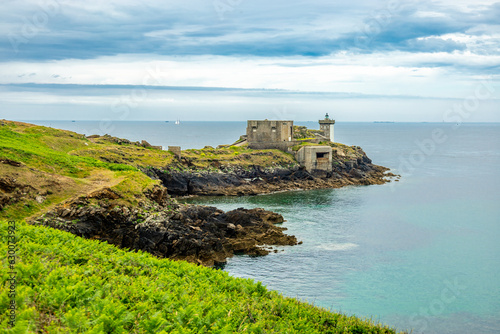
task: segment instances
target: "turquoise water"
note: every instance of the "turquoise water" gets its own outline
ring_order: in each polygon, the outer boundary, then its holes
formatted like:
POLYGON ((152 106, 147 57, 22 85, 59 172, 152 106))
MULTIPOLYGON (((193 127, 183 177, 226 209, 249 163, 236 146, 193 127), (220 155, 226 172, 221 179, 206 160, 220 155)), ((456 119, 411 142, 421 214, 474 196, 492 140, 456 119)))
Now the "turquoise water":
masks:
MULTIPOLYGON (((500 177, 498 171, 500 164, 500 124, 464 124, 460 126, 436 123, 338 123, 335 130, 336 140, 351 145, 360 145, 375 162, 402 174, 401 182, 377 186, 351 187, 329 190, 299 191, 249 197, 196 198, 190 201, 217 206, 225 210, 241 207, 261 207, 281 213, 288 220, 283 225, 304 244, 291 247, 277 247, 280 252, 257 258, 238 256, 230 259, 225 268, 232 276, 253 278, 288 296, 297 297, 323 307, 377 320, 401 329, 413 329, 413 333, 498 333, 500 326, 500 190, 500 177)), ((229 143, 246 128, 244 123, 192 123, 179 126, 147 123, 115 122, 115 135, 135 139, 145 139, 156 145, 169 145, 168 135, 176 138, 184 148, 229 143), (181 141, 188 125, 198 138, 181 141), (132 130, 135 138, 125 132, 132 130)), ((77 131, 80 122, 60 122, 53 127, 65 127, 77 131)))

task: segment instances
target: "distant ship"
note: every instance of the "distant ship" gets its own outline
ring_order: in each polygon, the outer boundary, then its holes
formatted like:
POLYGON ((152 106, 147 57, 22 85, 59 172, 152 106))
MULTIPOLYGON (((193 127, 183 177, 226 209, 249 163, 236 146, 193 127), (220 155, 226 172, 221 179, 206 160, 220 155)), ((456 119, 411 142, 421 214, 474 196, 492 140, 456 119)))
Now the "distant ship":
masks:
POLYGON ((179 125, 180 124, 180 120, 178 118, 175 122, 176 125, 179 125))
POLYGON ((374 121, 374 123, 396 123, 393 121, 374 121))

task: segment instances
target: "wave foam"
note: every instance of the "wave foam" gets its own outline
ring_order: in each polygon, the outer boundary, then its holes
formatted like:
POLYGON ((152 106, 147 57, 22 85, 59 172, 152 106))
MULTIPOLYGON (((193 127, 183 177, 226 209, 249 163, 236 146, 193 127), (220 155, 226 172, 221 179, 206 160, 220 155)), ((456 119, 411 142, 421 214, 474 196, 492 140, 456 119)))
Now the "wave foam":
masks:
POLYGON ((331 251, 344 251, 353 249, 358 247, 359 245, 352 243, 338 243, 334 244, 324 244, 317 247, 319 248, 331 251))

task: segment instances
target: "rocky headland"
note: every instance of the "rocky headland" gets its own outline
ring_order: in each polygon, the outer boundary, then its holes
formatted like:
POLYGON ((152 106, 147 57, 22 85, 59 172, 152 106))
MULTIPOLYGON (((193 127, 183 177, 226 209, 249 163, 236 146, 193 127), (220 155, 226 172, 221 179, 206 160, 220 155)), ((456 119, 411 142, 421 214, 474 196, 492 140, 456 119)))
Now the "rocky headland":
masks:
POLYGON ((308 171, 300 165, 264 167, 256 165, 243 167, 235 165, 208 169, 181 169, 176 167, 158 168, 149 168, 142 170, 151 177, 160 180, 172 196, 190 196, 194 195, 213 196, 234 196, 253 195, 291 190, 308 190, 313 189, 336 188, 351 185, 370 185, 386 183, 394 174, 389 173, 387 168, 373 164, 363 151, 359 150, 356 156, 346 161, 338 156, 333 172, 318 171, 308 171))
POLYGON ((48 128, 25 123, 4 121, 0 129, 0 144, 2 151, 0 158, 0 219, 24 219, 32 223, 67 231, 85 238, 101 240, 128 249, 145 251, 161 257, 187 261, 207 266, 218 266, 236 253, 257 256, 269 254, 273 245, 297 245, 296 237, 284 234, 285 228, 278 226, 285 221, 281 215, 261 209, 238 209, 226 212, 213 207, 179 204, 174 197, 199 195, 228 196, 254 195, 287 190, 329 188, 336 188, 349 185, 384 184, 392 174, 384 167, 374 165, 360 147, 331 143, 334 154, 333 171, 308 171, 299 165, 291 154, 276 150, 253 150, 246 147, 231 146, 182 151, 181 157, 143 142, 134 142, 109 136, 84 136, 73 132, 48 128))
POLYGON ((170 199, 163 187, 159 186, 147 194, 150 200, 141 201, 137 207, 120 206, 109 202, 119 198, 119 194, 108 188, 103 189, 60 205, 36 219, 34 223, 66 231, 85 238, 102 240, 126 249, 146 251, 159 257, 165 257, 177 260, 183 260, 207 266, 215 266, 225 263, 227 258, 237 254, 245 254, 253 256, 267 255, 272 249, 271 245, 297 245, 296 237, 284 234, 285 228, 277 226, 285 221, 279 214, 261 209, 253 209, 249 210, 242 208, 226 212, 213 207, 197 205, 181 205, 170 199))

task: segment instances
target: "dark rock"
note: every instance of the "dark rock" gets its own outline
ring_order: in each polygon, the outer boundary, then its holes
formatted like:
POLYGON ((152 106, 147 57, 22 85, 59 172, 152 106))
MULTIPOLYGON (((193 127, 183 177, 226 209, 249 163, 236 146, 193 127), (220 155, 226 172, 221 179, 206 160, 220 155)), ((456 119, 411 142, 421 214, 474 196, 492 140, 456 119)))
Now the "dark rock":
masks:
POLYGON ((111 189, 109 188, 104 188, 93 192, 88 195, 89 198, 104 199, 116 199, 120 198, 120 195, 111 189))
MULTIPOLYGON (((253 195, 286 190, 303 189, 335 188, 353 184, 365 185, 370 184, 379 184, 387 182, 379 171, 382 167, 371 164, 371 161, 361 149, 354 147, 357 151, 357 157, 346 162, 344 157, 338 157, 333 162, 333 172, 317 170, 310 172, 302 167, 282 168, 264 168, 255 165, 245 169, 237 166, 220 166, 218 171, 211 170, 203 171, 198 170, 193 166, 183 170, 150 168, 143 171, 154 179, 160 179, 170 195, 175 196, 203 195, 212 196, 234 196, 253 195)), ((256 155, 272 155, 272 152, 257 152, 256 155)))
POLYGON ((86 197, 69 204, 69 207, 60 206, 38 219, 36 223, 67 231, 86 238, 99 239, 121 247, 149 252, 157 256, 184 260, 209 266, 222 263, 236 252, 256 256, 265 255, 269 253, 259 245, 296 245, 297 239, 282 232, 286 229, 273 225, 285 221, 281 215, 261 209, 237 209, 226 213, 214 207, 189 205, 180 206, 176 212, 154 211, 147 205, 141 210, 133 210, 129 208, 111 207, 91 207, 86 197), (142 222, 138 223, 139 215, 142 222))
POLYGON ((157 203, 162 206, 166 205, 168 200, 170 197, 165 187, 160 187, 162 186, 155 185, 152 189, 146 192, 146 194, 149 198, 157 203))
POLYGON ((6 194, 0 193, 0 210, 1 210, 6 206, 11 203, 12 199, 12 197, 11 196, 6 194))
POLYGON ((365 173, 359 169, 353 169, 350 171, 350 175, 351 175, 356 178, 365 178, 367 177, 365 173))
POLYGON ((373 163, 372 162, 372 160, 365 155, 363 155, 362 159, 364 163, 369 164, 373 163))
POLYGON ((0 177, 0 210, 2 210, 5 206, 29 199, 34 200, 39 196, 37 189, 30 185, 19 182, 18 180, 10 176, 0 177))
POLYGON ((345 163, 344 161, 345 168, 348 172, 353 168, 355 168, 356 164, 356 162, 354 161, 346 161, 345 163))
POLYGON ((22 166, 22 163, 9 159, 5 158, 1 158, 0 161, 0 163, 7 164, 15 167, 19 167, 22 166))
POLYGON ((2 177, 4 178, 0 178, 0 190, 7 192, 11 192, 15 190, 19 185, 15 179, 11 177, 2 177))

